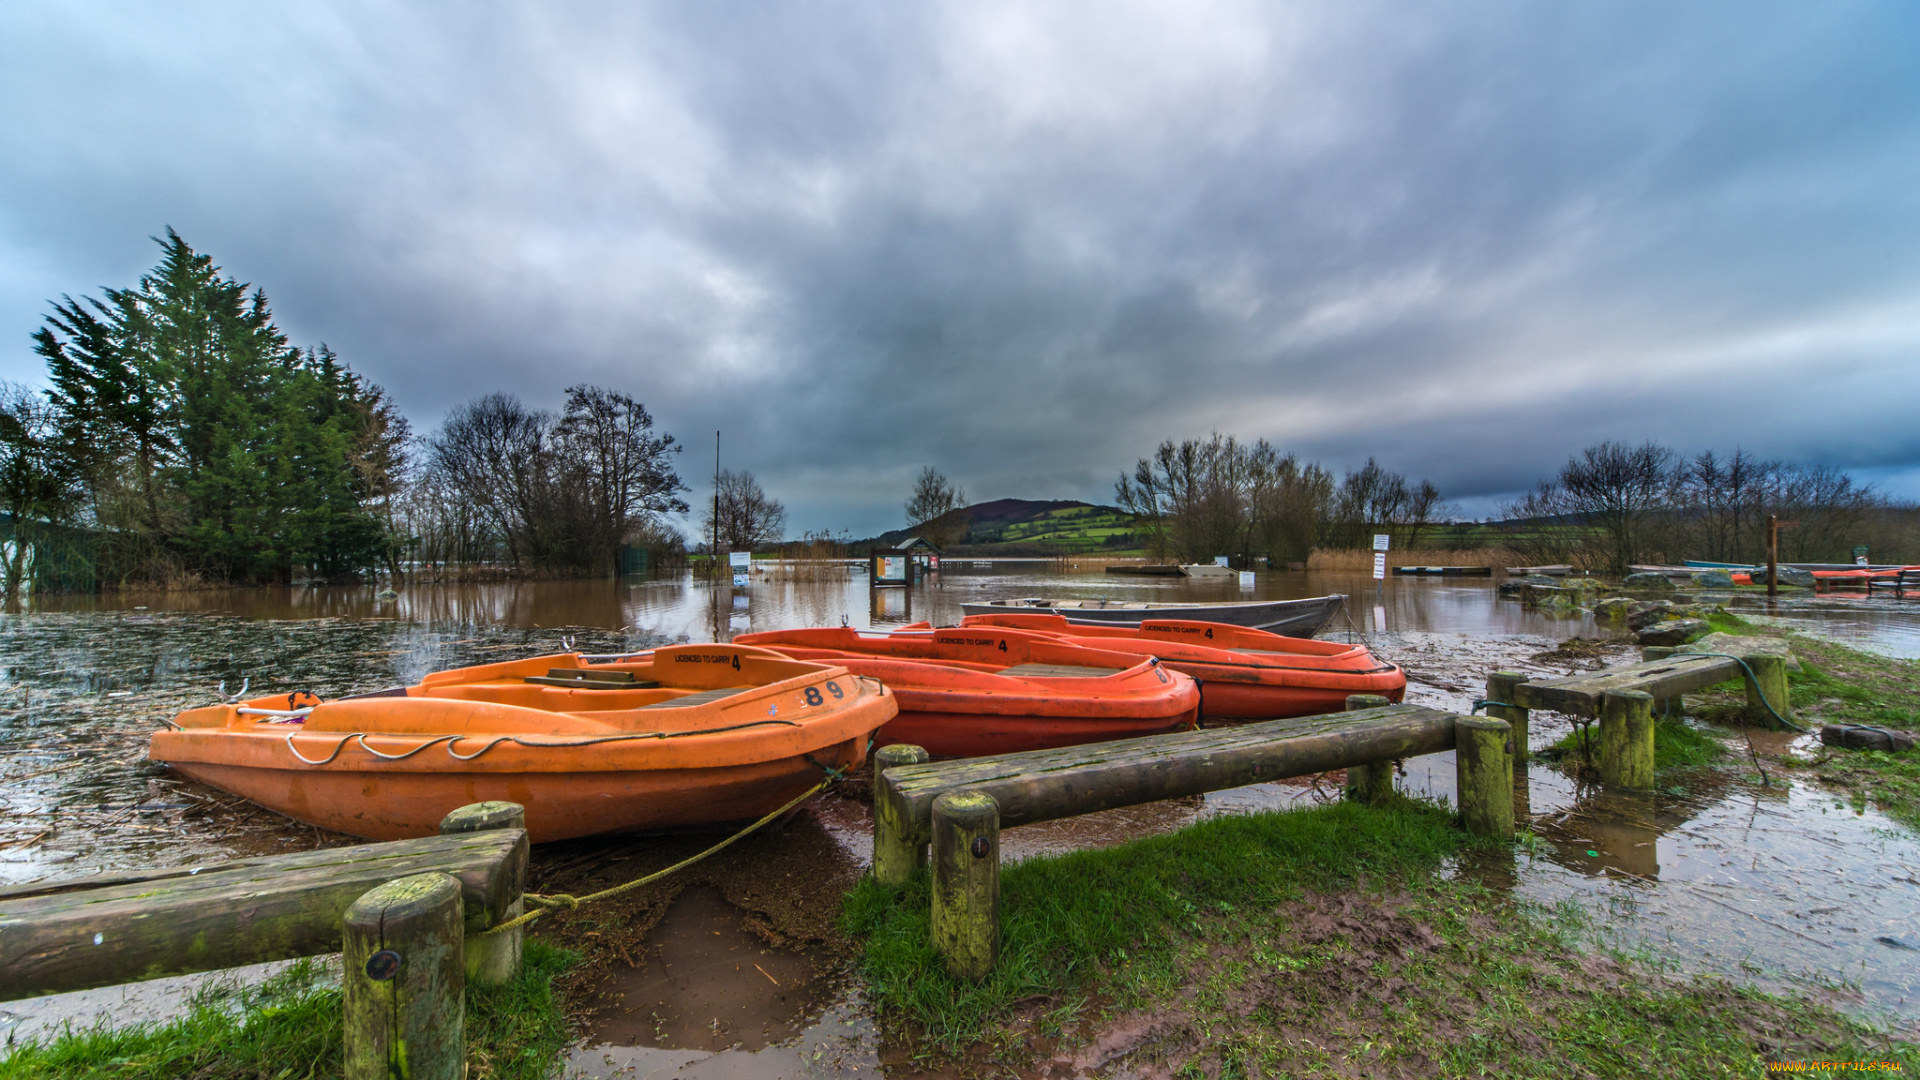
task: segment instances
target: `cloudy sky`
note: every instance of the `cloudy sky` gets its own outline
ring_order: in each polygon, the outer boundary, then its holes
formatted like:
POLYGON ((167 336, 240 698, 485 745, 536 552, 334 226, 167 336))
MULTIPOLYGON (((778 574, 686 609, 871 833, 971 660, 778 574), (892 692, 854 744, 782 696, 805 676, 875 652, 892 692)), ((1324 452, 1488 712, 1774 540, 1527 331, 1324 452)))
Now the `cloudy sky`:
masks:
POLYGON ((713 430, 725 429, 726 464, 751 470, 790 508, 792 530, 894 528, 913 473, 935 463, 974 496, 1111 500, 1113 479, 1160 440, 1231 431, 1345 468, 1373 456, 1483 513, 1590 442, 1609 438, 1731 448, 1849 468, 1905 497, 1920 497, 1920 14, 1912 3, 1227 3, 1033 2, 769 4, 52 4, 0 5, 0 378, 40 381, 29 338, 52 298, 130 284, 159 254, 148 238, 171 225, 237 277, 264 287, 296 343, 329 343, 429 430, 452 404, 497 388, 550 407, 574 381, 625 388, 688 446, 684 475, 710 472, 713 430))

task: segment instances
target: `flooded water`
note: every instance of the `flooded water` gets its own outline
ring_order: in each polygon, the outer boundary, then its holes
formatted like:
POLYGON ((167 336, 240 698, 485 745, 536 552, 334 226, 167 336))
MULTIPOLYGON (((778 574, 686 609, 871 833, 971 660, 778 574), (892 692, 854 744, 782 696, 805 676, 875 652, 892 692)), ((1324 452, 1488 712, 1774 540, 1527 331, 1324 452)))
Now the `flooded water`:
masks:
MULTIPOLYGON (((144 761, 145 738, 163 718, 237 691, 309 690, 327 697, 414 682, 431 670, 567 648, 609 652, 793 626, 887 627, 921 619, 957 623, 962 602, 1023 595, 1217 600, 1349 594, 1348 612, 1321 637, 1362 640, 1409 671, 1411 700, 1466 712, 1492 669, 1567 674, 1570 663, 1544 653, 1572 635, 1596 636, 1592 623, 1498 601, 1488 580, 1390 580, 1382 586, 1361 575, 1262 574, 1257 586, 1061 573, 1040 562, 953 567, 912 589, 869 590, 863 573, 760 574, 742 591, 681 576, 664 580, 408 587, 387 601, 360 587, 60 599, 0 620, 0 884, 354 842, 299 825, 173 777, 144 761)), ((1538 841, 1509 864, 1458 869, 1543 904, 1579 898, 1615 939, 1688 969, 1718 971, 1771 986, 1810 987, 1840 1004, 1911 1025, 1920 1021, 1920 844, 1912 832, 1806 784, 1764 787, 1709 769, 1666 791, 1635 797, 1584 788, 1537 763, 1521 796, 1538 841)), ((604 988, 568 1075, 848 1075, 890 1064, 854 985, 818 977, 802 955, 767 948, 722 899, 690 888, 649 937, 647 961, 604 988)), ((1333 785, 1303 779, 1009 830, 1004 849, 1011 859, 1120 842, 1218 816, 1338 798, 1333 785)), ((1741 594, 1729 604, 1895 656, 1920 656, 1920 601, 1838 596, 1750 600, 1741 594)), ((859 861, 867 858, 871 824, 859 804, 841 801, 811 807, 805 817, 859 861)), ((1451 756, 1410 760, 1403 786, 1438 797, 1452 797, 1451 756)), ((1543 746, 1567 729, 1537 713, 1533 742, 1543 746)), ((33 1005, 5 1005, 21 1018, 33 1005)))

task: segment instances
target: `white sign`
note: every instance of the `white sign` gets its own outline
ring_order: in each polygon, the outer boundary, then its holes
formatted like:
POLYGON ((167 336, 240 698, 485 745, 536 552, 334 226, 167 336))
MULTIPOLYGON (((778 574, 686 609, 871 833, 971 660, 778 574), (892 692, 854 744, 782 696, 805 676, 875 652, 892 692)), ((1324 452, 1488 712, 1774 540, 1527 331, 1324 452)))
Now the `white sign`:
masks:
POLYGON ((1214 557, 1214 566, 1225 567, 1229 565, 1229 557, 1224 555, 1218 555, 1214 557))
POLYGON ((1858 566, 1865 567, 1869 565, 1868 556, 1862 555, 1860 556, 1856 556, 1855 563, 1858 566))
POLYGON ((1239 584, 1241 589, 1253 589, 1255 586, 1255 574, 1251 571, 1241 571, 1239 574, 1239 584))
POLYGON ((1377 552, 1385 552, 1389 550, 1390 534, 1375 534, 1373 538, 1373 550, 1377 552))
POLYGON ((1374 556, 1373 573, 1372 575, 1375 580, 1383 580, 1386 575, 1386 556, 1384 552, 1377 552, 1374 556))
POLYGON ((746 587, 749 583, 748 574, 751 567, 751 552, 729 552, 729 564, 732 570, 734 587, 746 587))
POLYGON ((905 557, 895 556, 884 556, 879 559, 879 579, 883 581, 905 581, 907 574, 907 565, 905 557))

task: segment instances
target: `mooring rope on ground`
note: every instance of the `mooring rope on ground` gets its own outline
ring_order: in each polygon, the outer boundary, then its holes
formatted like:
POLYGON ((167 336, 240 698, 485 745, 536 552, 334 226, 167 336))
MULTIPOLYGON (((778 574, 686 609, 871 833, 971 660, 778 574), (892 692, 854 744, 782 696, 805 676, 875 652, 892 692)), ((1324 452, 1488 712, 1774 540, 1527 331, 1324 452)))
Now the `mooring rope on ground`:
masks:
POLYGON ((710 848, 664 869, 629 882, 581 897, 563 893, 551 894, 524 894, 523 899, 540 907, 480 933, 476 937, 492 936, 530 923, 543 915, 559 910, 573 910, 583 905, 631 891, 661 879, 713 855, 758 830, 822 791, 844 776, 844 772, 821 766, 829 775, 818 784, 745 828, 710 848))

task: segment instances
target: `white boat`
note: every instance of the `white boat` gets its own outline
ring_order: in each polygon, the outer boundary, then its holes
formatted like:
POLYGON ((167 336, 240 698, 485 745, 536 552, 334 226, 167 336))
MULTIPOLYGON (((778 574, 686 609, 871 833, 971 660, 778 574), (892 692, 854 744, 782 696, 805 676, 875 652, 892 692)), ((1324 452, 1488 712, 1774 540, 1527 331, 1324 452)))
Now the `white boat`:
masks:
POLYGON ((1344 603, 1345 595, 1335 594, 1321 597, 1291 600, 1224 602, 1174 602, 1017 598, 961 604, 966 615, 1002 614, 1011 611, 1044 611, 1058 613, 1071 623, 1114 626, 1137 626, 1144 620, 1169 619, 1226 623, 1301 638, 1312 638, 1334 618, 1344 603))

